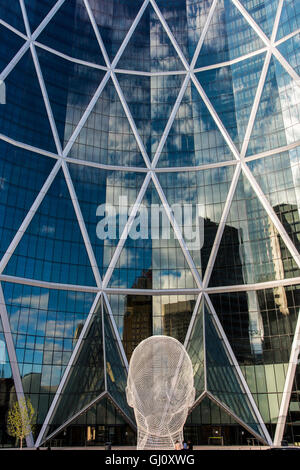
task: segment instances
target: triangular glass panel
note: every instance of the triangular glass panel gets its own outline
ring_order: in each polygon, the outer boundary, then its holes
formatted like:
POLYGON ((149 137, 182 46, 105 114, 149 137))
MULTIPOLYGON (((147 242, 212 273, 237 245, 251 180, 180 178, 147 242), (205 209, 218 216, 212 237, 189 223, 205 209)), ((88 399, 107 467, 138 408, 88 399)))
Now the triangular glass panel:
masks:
POLYGON ((221 133, 199 93, 194 84, 190 82, 187 87, 182 100, 175 117, 158 162, 158 167, 177 166, 195 166, 210 163, 215 163, 223 161, 233 160, 234 158, 221 133))
POLYGON ((143 0, 135 0, 134 2, 126 0, 112 0, 108 2, 100 2, 97 0, 90 0, 89 4, 98 27, 107 53, 111 61, 115 57, 141 7, 143 3, 143 0))
POLYGON ((217 4, 196 63, 196 68, 223 62, 231 60, 264 47, 264 43, 240 12, 230 0, 221 0, 217 4))
POLYGON ((300 28, 300 5, 298 0, 284 0, 282 10, 279 23, 277 36, 277 40, 295 31, 300 28))
POLYGON ((9 74, 5 80, 6 90, 6 105, 0 105, 0 132, 5 135, 17 141, 50 151, 56 153, 56 148, 42 94, 32 57, 31 52, 27 51, 9 74))
POLYGON ((147 72, 163 72, 179 70, 184 70, 184 66, 177 53, 163 26, 158 17, 151 4, 149 4, 143 14, 126 47, 117 64, 117 69, 136 70, 147 72))
POLYGON ((74 164, 69 164, 69 169, 83 217, 101 276, 103 276, 109 264, 122 233, 122 223, 123 218, 127 218, 130 208, 137 198, 145 177, 143 173, 134 172, 112 171, 74 164))
POLYGON ((0 318, 0 378, 4 390, 10 390, 13 384, 12 373, 12 372, 6 344, 6 341, 3 327, 1 317, 0 318))
POLYGON ((145 76, 128 74, 118 74, 118 80, 131 113, 149 156, 153 157, 162 136, 183 82, 185 75, 177 75, 145 76))
MULTIPOLYGON (((19 50, 20 50, 24 43, 24 41, 22 38, 15 34, 7 28, 0 24, 0 39, 2 46, 0 50, 0 66, 1 72, 5 68, 19 50)), ((1 92, 0 99, 1 99, 0 103, 3 104, 3 97, 1 92)))
POLYGON ((95 280, 84 242, 65 179, 61 169, 58 173, 15 250, 5 269, 6 274, 53 282, 86 285, 95 285, 95 280))
POLYGON ((277 11, 279 0, 259 0, 255 2, 251 0, 243 0, 243 4, 244 8, 248 11, 258 25, 270 39, 272 32, 277 11))
POLYGON ((247 179, 242 173, 239 178, 236 190, 226 222, 210 280, 210 286, 245 284, 279 280, 286 278, 299 276, 300 271, 278 232, 247 179))
POLYGON ((0 251, 1 259, 19 228, 52 169, 54 165, 55 160, 45 156, 33 153, 19 147, 13 146, 2 140, 0 142, 0 251))
POLYGON ((300 125, 299 120, 300 106, 299 89, 297 84, 276 59, 272 57, 263 90, 252 132, 248 146, 247 155, 251 155, 277 148, 296 142, 300 139, 300 125))
POLYGON ((249 118, 254 101, 258 84, 265 58, 265 54, 260 54, 250 58, 222 68, 216 68, 196 74, 197 77, 212 105, 238 149, 241 149, 249 118))
POLYGON ((194 386, 196 391, 196 395, 195 400, 199 399, 200 395, 204 392, 205 388, 205 357, 204 326, 204 322, 203 301, 201 301, 196 314, 194 321, 194 323, 188 343, 186 348, 192 362, 194 374, 194 386))
MULTIPOLYGON (((203 425, 220 426, 228 424, 235 424, 234 419, 228 414, 219 406, 206 395, 205 395, 188 416, 185 427, 184 433, 185 435, 188 433, 186 426, 193 425, 203 425)), ((197 444, 203 444, 207 445, 209 441, 209 445, 221 445, 220 439, 222 436, 222 428, 217 428, 211 429, 203 429, 203 433, 200 434, 200 442, 197 444), (209 437, 213 437, 214 435, 217 439, 211 439, 209 440, 209 437)), ((224 445, 228 445, 223 435, 223 439, 225 440, 224 445)))
POLYGON ((252 172, 272 207, 295 246, 300 252, 300 194, 297 189, 298 173, 297 167, 293 162, 293 150, 275 155, 252 161, 247 164, 252 172))
POLYGON ((180 288, 190 288, 197 287, 191 271, 184 256, 182 249, 170 223, 164 208, 160 200, 157 192, 152 182, 150 182, 144 197, 124 245, 111 277, 109 285, 115 287, 139 288, 140 285, 145 286, 144 278, 151 279, 147 284, 146 288, 155 289, 180 288))
POLYGON ((0 18, 7 23, 20 31, 20 32, 25 33, 25 27, 23 19, 23 17, 20 5, 19 0, 11 0, 13 1, 1 3, 0 8, 0 18))
POLYGON ((204 307, 205 329, 205 339, 207 391, 213 395, 219 402, 223 404, 233 412, 237 418, 254 430, 258 434, 264 436, 246 392, 241 382, 235 367, 228 355, 224 341, 215 323, 213 316, 205 302, 204 307))
POLYGON ((198 171, 178 172, 167 172, 157 173, 158 178, 170 206, 173 209, 176 221, 182 228, 183 237, 193 261, 201 276, 203 278, 221 218, 235 168, 236 167, 232 165, 216 168, 198 171))
POLYGON ((59 9, 38 37, 37 41, 43 44, 69 56, 89 62, 104 66, 106 66, 102 53, 86 8, 83 0, 65 0, 59 9))
POLYGON ((32 32, 36 31, 35 30, 47 15, 54 5, 56 4, 57 0, 24 0, 25 5, 30 26, 32 32))
MULTIPOLYGON (((299 76, 300 73, 299 54, 300 32, 289 39, 276 46, 279 51, 292 67, 299 76)), ((300 21, 300 13, 299 15, 299 23, 300 21)), ((299 89, 299 84, 298 87, 299 89)))
POLYGON ((111 79, 109 79, 83 127, 73 145, 68 155, 73 158, 111 165, 136 166, 140 167, 145 165, 145 163, 119 97, 114 85, 111 79))
POLYGON ((189 62, 192 60, 195 51, 212 5, 212 0, 205 0, 200 2, 197 0, 187 0, 183 2, 180 0, 157 0, 156 2, 166 21, 174 37, 180 48, 189 62))
POLYGON ((42 288, 12 283, 3 283, 3 290, 20 373, 24 392, 30 395, 37 414, 37 424, 42 424, 58 387, 64 372, 95 297, 94 293, 67 291, 42 288), (40 393, 41 400, 37 400, 40 393))
POLYGON ((65 146, 96 91, 104 76, 105 72, 101 70, 63 59, 59 56, 48 52, 40 48, 36 47, 37 52, 52 111, 55 119, 61 143, 65 146))
POLYGON ((108 442, 114 443, 121 438, 123 446, 132 446, 136 444, 135 430, 130 423, 128 425, 128 420, 124 414, 114 403, 108 395, 99 398, 95 404, 82 413, 67 426, 62 431, 52 434, 57 429, 55 426, 51 426, 48 433, 48 436, 52 435, 53 438, 64 445, 74 439, 74 432, 81 439, 82 445, 97 449, 95 446, 103 446, 108 442), (80 428, 80 433, 77 432, 80 428))
POLYGON ((116 337, 113 331, 111 323, 105 302, 103 302, 104 330, 105 337, 106 367, 107 389, 110 394, 117 404, 130 419, 134 421, 133 409, 128 405, 125 391, 127 384, 127 371, 119 347, 116 337))
POLYGON ((64 384, 63 391, 59 397, 55 412, 50 421, 50 425, 58 427, 68 419, 87 406, 105 391, 104 365, 103 344, 103 324, 101 304, 100 300, 90 321, 89 327, 80 340, 81 342, 76 355, 64 384))

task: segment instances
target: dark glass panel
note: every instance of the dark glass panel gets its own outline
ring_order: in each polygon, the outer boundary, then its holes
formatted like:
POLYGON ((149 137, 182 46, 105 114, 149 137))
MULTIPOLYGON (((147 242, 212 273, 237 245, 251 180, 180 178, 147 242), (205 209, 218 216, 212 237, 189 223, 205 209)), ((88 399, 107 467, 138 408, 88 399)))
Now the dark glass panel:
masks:
POLYGON ((95 280, 71 199, 63 173, 60 169, 24 234, 5 269, 6 274, 54 282, 87 285, 95 285, 95 280))
POLYGON ((192 362, 194 374, 194 386, 196 390, 196 395, 195 399, 197 400, 202 393, 204 392, 205 388, 205 355, 204 350, 205 346, 204 339, 204 323, 203 302, 201 302, 199 307, 195 318, 193 327, 189 341, 186 349, 189 355, 192 362))
POLYGON ((117 92, 111 79, 110 78, 100 96, 72 147, 68 156, 78 159, 113 165, 136 166, 146 166, 143 158, 117 92))
POLYGON ((69 56, 101 65, 105 65, 104 59, 86 8, 84 4, 83 0, 65 0, 57 12, 38 37, 37 41, 69 56))
POLYGON ((144 12, 140 21, 133 33, 120 59, 117 64, 117 69, 140 70, 147 72, 154 72, 183 70, 183 65, 163 26, 155 12, 151 4, 149 4, 144 12))
POLYGON ((10 145, 4 141, 0 141, 0 255, 3 256, 13 238, 23 221, 54 165, 55 160, 41 155, 35 154, 26 150, 10 145))
POLYGON ((24 0, 25 5, 30 26, 32 32, 35 30, 47 15, 52 8, 56 4, 56 0, 24 0))
POLYGON ((202 67, 208 65, 229 61, 258 49, 264 47, 264 43, 259 37, 233 3, 229 0, 221 0, 216 7, 196 63, 196 67, 202 67))
POLYGON ((299 275, 299 271, 294 260, 285 245, 279 233, 275 227, 245 176, 241 173, 226 222, 217 255, 210 282, 211 286, 229 285, 253 283, 283 279, 287 277, 294 277, 299 275))
POLYGON ((95 295, 90 293, 56 290, 28 286, 19 284, 3 283, 5 299, 21 377, 24 391, 30 398, 37 413, 37 424, 43 423, 49 407, 69 360, 83 325, 92 305, 95 295))
POLYGON ((103 78, 105 73, 101 70, 88 67, 64 59, 37 47, 36 49, 38 56, 52 110, 57 127, 61 143, 65 146, 72 134, 103 78))
POLYGON ((104 328, 105 340, 106 362, 107 389, 116 403, 129 418, 134 421, 134 416, 132 408, 128 406, 125 391, 127 383, 127 371, 123 361, 115 335, 113 332, 111 322, 105 303, 103 303, 104 328))
POLYGON ((153 315, 152 296, 140 295, 110 295, 109 300, 116 325, 118 329, 128 361, 129 361, 134 350, 139 343, 153 334, 153 328, 152 324, 153 320, 153 315))
POLYGON ((9 137, 18 141, 51 151, 56 153, 56 149, 40 86, 30 51, 27 51, 13 69, 5 80, 6 90, 6 105, 0 105, 0 132, 9 137))
POLYGON ((18 51, 24 44, 24 40, 20 37, 12 32, 7 28, 1 25, 0 26, 0 66, 1 72, 13 58, 18 51))
POLYGON ((105 389, 104 373, 103 338, 103 321, 100 301, 94 313, 89 326, 83 337, 75 359, 68 374, 63 391, 59 398, 55 413, 51 420, 51 424, 58 426, 82 409, 98 397, 105 389))
POLYGON ((6 1, 1 3, 0 8, 0 18, 9 24, 23 33, 25 33, 25 28, 21 9, 20 5, 19 0, 12 0, 8 2, 6 1))
POLYGON ((236 146, 241 149, 249 118, 252 108, 265 57, 265 54, 260 54, 249 59, 244 60, 232 65, 210 70, 196 74, 197 77, 211 103, 236 146))
POLYGON ((231 409, 234 414, 257 433, 263 435, 259 424, 245 391, 239 378, 237 372, 228 355, 224 342, 216 328, 215 322, 208 308, 204 305, 205 331, 205 339, 206 351, 205 355, 207 380, 207 390, 218 400, 231 409))
POLYGON ((158 162, 158 167, 177 166, 191 166, 224 161, 233 160, 234 158, 222 135, 215 122, 194 84, 191 81, 188 85, 175 117, 158 162))

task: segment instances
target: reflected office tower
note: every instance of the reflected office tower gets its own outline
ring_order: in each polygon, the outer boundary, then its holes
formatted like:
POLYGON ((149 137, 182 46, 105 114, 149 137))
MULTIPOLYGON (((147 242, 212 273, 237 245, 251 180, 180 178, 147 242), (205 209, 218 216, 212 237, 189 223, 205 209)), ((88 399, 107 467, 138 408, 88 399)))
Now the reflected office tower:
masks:
POLYGON ((6 415, 12 403, 23 394, 30 399, 37 413, 35 432, 26 439, 26 446, 48 445, 50 441, 69 446, 100 445, 106 443, 137 445, 137 422, 125 394, 129 361, 136 346, 150 336, 171 336, 183 344, 192 360, 196 396, 184 428, 184 436, 195 444, 208 445, 208 439, 218 433, 218 443, 246 445, 249 438, 263 443, 299 442, 298 400, 300 379, 297 375, 300 297, 300 152, 299 36, 300 12, 297 0, 42 0, 16 0, 0 4, 0 88, 0 446, 15 446, 14 440, 6 433, 6 415))

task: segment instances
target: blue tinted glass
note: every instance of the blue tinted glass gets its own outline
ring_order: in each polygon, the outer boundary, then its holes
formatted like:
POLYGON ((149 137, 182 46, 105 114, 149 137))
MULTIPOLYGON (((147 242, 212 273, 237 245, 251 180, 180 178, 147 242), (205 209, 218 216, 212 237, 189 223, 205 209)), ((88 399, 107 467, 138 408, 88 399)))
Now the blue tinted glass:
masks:
POLYGON ((265 195, 266 195, 274 210, 297 249, 300 251, 300 219, 299 215, 300 205, 300 197, 299 193, 296 189, 297 185, 297 181, 299 177, 297 167, 292 165, 292 159, 288 151, 280 154, 253 161, 248 163, 248 165, 258 182, 265 195))
POLYGON ((87 11, 83 1, 79 0, 65 0, 65 1, 42 32, 38 37, 38 42, 42 43, 67 55, 73 57, 101 65, 105 65, 104 59, 87 11))
POLYGON ((128 105, 146 149, 149 156, 154 156, 172 110, 184 79, 183 75, 147 77, 119 74, 118 79, 128 105))
POLYGON ((96 21, 103 41, 110 60, 114 58, 131 26, 139 10, 143 3, 143 0, 131 0, 129 3, 128 0, 104 0, 100 2, 97 0, 90 0, 89 3, 96 21))
POLYGON ((24 40, 17 35, 12 32, 7 28, 1 25, 0 26, 0 66, 1 72, 12 59, 18 51, 24 44, 24 40))
POLYGON ((56 3, 56 0, 24 0, 31 30, 32 33, 47 15, 51 9, 56 3))
POLYGON ((220 168, 193 172, 184 172, 158 173, 158 177, 169 204, 174 211, 175 218, 181 229, 183 237, 195 265, 203 277, 221 218, 235 166, 225 166, 220 168))
POLYGON ((234 59, 265 46, 262 41, 236 7, 230 0, 222 0, 218 2, 213 15, 196 63, 196 67, 201 67, 234 59))
POLYGON ((12 373, 6 343, 2 322, 0 317, 0 375, 1 379, 8 379, 12 377, 12 373))
POLYGON ((175 117, 158 162, 158 167, 177 166, 191 166, 228 160, 233 160, 234 158, 222 135, 210 113, 194 84, 191 81, 188 85, 175 117))
POLYGON ((56 153, 56 148, 54 142, 49 121, 37 76, 30 51, 28 51, 19 61, 5 80, 6 90, 6 106, 0 105, 0 132, 18 141, 51 151, 56 153))
POLYGON ((71 135, 75 129, 82 115, 87 107, 104 76, 103 71, 65 60, 58 56, 47 52, 37 47, 37 52, 53 114, 56 122, 60 138, 62 143, 66 144, 71 135))
POLYGON ((45 196, 10 260, 5 270, 6 273, 18 276, 54 282, 87 285, 95 285, 95 281, 73 206, 63 174, 61 169, 45 196))
POLYGON ((86 318, 90 310, 95 294, 80 292, 46 289, 18 284, 3 283, 4 295, 21 376, 24 392, 30 394, 31 399, 38 414, 38 423, 42 423, 45 418, 48 408, 61 379, 86 318))
POLYGON ((100 96, 71 149, 69 156, 78 159, 113 165, 136 166, 146 166, 143 158, 117 92, 111 79, 110 78, 100 96))
POLYGON ((189 341, 187 347, 187 351, 189 355, 192 362, 194 375, 194 386, 196 390, 196 395, 195 399, 197 399, 205 389, 205 380, 204 347, 204 322, 203 303, 201 303, 198 309, 189 341))
POLYGON ((276 148, 298 141, 300 137, 300 99, 298 91, 298 85, 275 58, 272 58, 270 64, 260 101, 248 147, 247 156, 276 148))
POLYGON ((300 73, 300 62, 299 55, 300 34, 298 34, 278 45, 277 48, 284 57, 298 74, 300 73))
POLYGON ((12 0, 10 1, 1 3, 0 8, 0 18, 15 28, 24 33, 25 33, 25 28, 22 13, 20 6, 19 0, 12 0))
POLYGON ((284 0, 280 20, 278 28, 277 39, 281 38, 300 28, 300 5, 298 0, 284 0))
POLYGON ((183 70, 183 65, 162 24, 150 4, 146 9, 138 25, 128 43, 120 59, 117 64, 117 68, 133 70, 142 70, 148 72, 183 70))
POLYGON ((148 288, 152 289, 195 287, 195 282, 192 274, 179 243, 169 222, 156 190, 151 182, 148 188, 139 211, 130 230, 122 251, 112 275, 109 285, 116 287, 148 288))
POLYGON ((121 235, 121 228, 123 223, 121 220, 122 214, 128 214, 129 209, 135 201, 144 180, 144 174, 124 172, 114 172, 73 164, 69 166, 70 172, 91 243, 101 275, 103 275, 108 266, 121 235))
POLYGON ((32 153, 17 147, 12 146, 3 141, 0 141, 0 252, 2 257, 20 226, 53 167, 55 160, 45 156, 32 153))
POLYGON ((82 339, 81 345, 72 364, 66 380, 63 392, 59 397, 55 412, 51 419, 51 424, 59 425, 82 409, 91 402, 104 391, 104 371, 103 348, 102 317, 100 302, 95 311, 87 329, 82 339))
POLYGON ((268 37, 271 37, 272 32, 276 14, 279 2, 279 0, 255 0, 257 1, 249 0, 244 0, 242 5, 246 8, 258 25, 268 37))
POLYGON ((253 190, 247 179, 241 174, 227 219, 209 285, 228 285, 253 283, 276 280, 297 276, 299 271, 292 257, 268 215, 253 190))
POLYGON ((206 356, 207 388, 214 396, 231 409, 243 422, 247 424, 256 432, 263 435, 259 425, 249 402, 249 400, 241 384, 236 371, 229 358, 225 349, 224 343, 217 331, 211 314, 205 305, 205 328, 206 356))
POLYGON ((212 5, 212 0, 206 0, 202 1, 196 0, 157 0, 156 3, 161 11, 176 41, 187 59, 191 61, 198 43, 210 9, 212 5))
POLYGON ((196 75, 206 94, 234 143, 240 149, 242 145, 250 114, 253 104, 261 72, 265 57, 265 54, 261 54, 247 60, 241 61, 230 66, 214 69, 196 74, 196 75))

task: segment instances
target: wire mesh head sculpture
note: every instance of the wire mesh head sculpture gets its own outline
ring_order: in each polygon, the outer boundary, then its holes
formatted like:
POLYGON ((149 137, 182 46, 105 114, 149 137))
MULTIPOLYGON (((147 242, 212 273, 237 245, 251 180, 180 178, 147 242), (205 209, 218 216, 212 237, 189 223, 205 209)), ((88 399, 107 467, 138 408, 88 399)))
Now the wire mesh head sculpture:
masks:
POLYGON ((138 438, 137 449, 174 449, 176 440, 183 442, 183 426, 187 418, 188 410, 194 403, 195 395, 192 364, 190 358, 182 344, 174 338, 166 336, 152 336, 141 342, 134 351, 130 360, 126 392, 128 404, 133 407, 138 429, 138 438))

